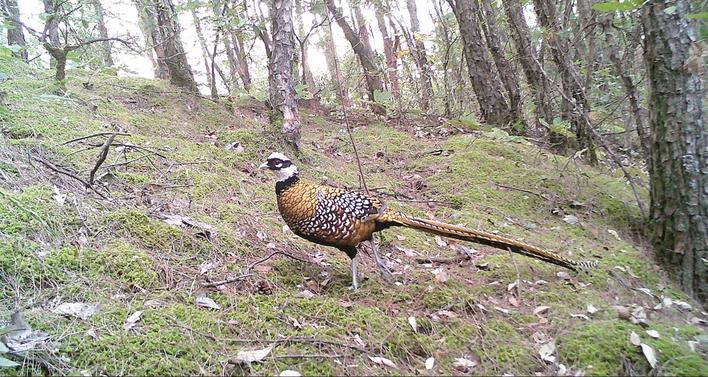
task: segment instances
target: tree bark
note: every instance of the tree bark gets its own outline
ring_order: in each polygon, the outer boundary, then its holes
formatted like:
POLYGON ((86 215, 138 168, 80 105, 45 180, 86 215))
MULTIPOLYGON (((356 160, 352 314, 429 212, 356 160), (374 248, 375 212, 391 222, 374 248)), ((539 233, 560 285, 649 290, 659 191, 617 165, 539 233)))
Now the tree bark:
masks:
POLYGON ((534 5, 540 24, 546 29, 544 35, 550 49, 553 60, 559 71, 562 81, 562 86, 566 97, 573 99, 574 103, 570 104, 568 101, 564 101, 567 110, 563 115, 570 123, 575 133, 579 149, 587 149, 590 165, 597 165, 597 157, 587 121, 590 108, 586 96, 582 78, 569 53, 571 46, 559 28, 554 0, 534 0, 534 5))
MULTIPOLYGON (((59 36, 59 22, 60 22, 63 3, 57 5, 55 0, 43 0, 43 4, 45 12, 47 15, 45 22, 45 30, 47 34, 49 44, 55 48, 60 48, 61 44, 59 36)), ((50 69, 55 68, 57 63, 53 56, 50 59, 50 69)))
POLYGON ((17 52, 13 52, 13 55, 21 59, 26 62, 28 61, 28 53, 25 49, 26 44, 23 27, 21 22, 18 4, 17 0, 3 0, 0 3, 2 7, 1 11, 5 20, 10 26, 7 30, 7 39, 8 45, 17 45, 22 49, 17 52))
POLYGON ((612 28, 613 13, 608 13, 602 21, 602 25, 608 49, 608 56, 616 75, 620 78, 623 88, 628 99, 631 112, 632 112, 637 133, 639 139, 640 149, 643 153, 644 158, 648 159, 650 154, 649 151, 650 140, 646 128, 645 111, 641 106, 639 93, 635 83, 626 69, 624 63, 620 57, 619 48, 615 40, 612 28))
POLYGON ((510 109, 502 94, 501 85, 496 79, 491 63, 487 59, 487 49, 483 41, 476 15, 480 12, 475 1, 465 0, 447 0, 453 9, 458 23, 463 42, 464 50, 470 79, 479 104, 483 119, 490 124, 502 127, 508 125, 510 109))
MULTIPOLYGON (((336 52, 334 49, 332 26, 331 22, 326 22, 323 39, 322 46, 325 53, 326 64, 332 81, 335 94, 340 103, 345 108, 351 108, 351 101, 348 94, 348 88, 343 85, 343 78, 340 73, 336 68, 336 52)), ((322 16, 327 18, 327 12, 322 16)))
MULTIPOLYGON (((105 20, 104 10, 100 0, 93 0, 92 4, 95 8, 97 19, 99 34, 100 38, 108 38, 108 32, 106 27, 105 20)), ((103 64, 108 67, 111 67, 115 65, 112 55, 111 41, 104 41, 100 43, 103 55, 103 64)))
POLYGON ((389 33, 385 20, 385 10, 381 4, 375 3, 376 8, 375 13, 379 30, 382 34, 384 54, 387 68, 386 68, 389 87, 395 102, 400 110, 401 97, 400 92, 400 87, 398 77, 398 73, 396 51, 398 47, 399 40, 397 35, 394 40, 389 33))
POLYGON ((341 10, 336 7, 333 0, 325 0, 327 8, 333 15, 335 20, 342 30, 345 36, 358 58, 363 69, 367 85, 369 100, 374 113, 381 114, 385 113, 385 109, 375 101, 374 93, 377 91, 383 91, 383 86, 380 71, 376 65, 375 60, 375 56, 373 52, 359 37, 343 17, 341 10))
POLYGON ((703 72, 705 72, 694 21, 687 19, 691 2, 687 0, 669 0, 665 1, 651 1, 642 8, 642 22, 644 29, 644 54, 650 84, 649 113, 651 132, 650 180, 652 239, 656 258, 679 283, 682 289, 704 304, 708 298, 708 283, 706 277, 706 262, 708 247, 708 170, 707 162, 708 133, 702 121, 703 72))
POLYGON ((417 13, 416 0, 405 0, 411 23, 412 40, 414 44, 410 46, 413 50, 416 64, 418 67, 421 85, 420 98, 421 111, 426 112, 430 109, 433 96, 432 77, 432 72, 428 61, 426 49, 423 40, 420 36, 420 27, 417 13))
POLYGON ((293 7, 292 0, 273 0, 271 11, 273 37, 272 42, 272 49, 269 64, 269 93, 272 109, 270 118, 272 124, 282 123, 281 132, 286 142, 297 150, 299 149, 300 135, 300 123, 293 81, 292 71, 294 46, 295 42, 292 15, 293 7))
POLYGON ((518 0, 503 0, 504 9, 507 17, 512 39, 516 48, 521 66, 534 99, 537 122, 537 126, 541 126, 540 120, 543 120, 547 127, 553 123, 553 116, 552 101, 547 96, 549 92, 550 85, 544 76, 537 62, 542 60, 536 58, 536 54, 533 48, 531 40, 531 35, 523 14, 522 8, 518 0))
POLYGON ((304 22, 302 17, 303 11, 302 4, 302 0, 295 0, 295 13, 298 20, 299 47, 301 68, 301 82, 303 85, 310 86, 314 83, 314 77, 309 66, 308 55, 308 45, 305 33, 304 22))
POLYGON ((169 70, 165 62, 165 58, 164 47, 159 43, 159 36, 157 28, 157 19, 153 3, 154 0, 132 0, 138 12, 138 25, 143 34, 146 46, 146 53, 152 64, 155 78, 167 80, 169 77, 169 70))
MULTIPOLYGON (((231 44, 235 53, 236 63, 236 70, 243 85, 243 87, 246 92, 250 92, 252 85, 252 79, 248 62, 247 52, 245 49, 243 41, 243 30, 231 29, 229 31, 231 38, 231 44)), ((245 0, 243 1, 244 10, 239 15, 239 17, 246 17, 245 10, 246 3, 245 0)), ((232 11, 238 7, 236 0, 232 0, 232 11)))
POLYGON ((487 26, 484 28, 486 40, 501 80, 507 92, 509 100, 511 129, 513 134, 524 135, 526 126, 522 111, 522 106, 521 95, 516 75, 510 63, 504 55, 504 51, 500 39, 501 30, 497 28, 496 20, 497 16, 496 12, 491 5, 490 0, 481 0, 484 18, 480 19, 480 23, 487 26))
MULTIPOLYGON (((193 20, 199 43, 202 51, 205 73, 210 90, 210 94, 213 99, 217 99, 218 95, 215 78, 211 74, 212 71, 210 63, 211 61, 210 55, 206 41, 203 32, 201 25, 201 21, 195 9, 191 9, 191 13, 193 20)), ((216 66, 214 67, 216 70, 216 66)))
POLYGON ((172 0, 153 0, 157 19, 157 30, 159 34, 159 40, 155 40, 156 44, 160 44, 164 49, 164 55, 162 58, 168 69, 169 75, 169 79, 171 83, 190 92, 198 93, 198 88, 189 65, 180 37, 180 26, 177 19, 177 15, 172 0))

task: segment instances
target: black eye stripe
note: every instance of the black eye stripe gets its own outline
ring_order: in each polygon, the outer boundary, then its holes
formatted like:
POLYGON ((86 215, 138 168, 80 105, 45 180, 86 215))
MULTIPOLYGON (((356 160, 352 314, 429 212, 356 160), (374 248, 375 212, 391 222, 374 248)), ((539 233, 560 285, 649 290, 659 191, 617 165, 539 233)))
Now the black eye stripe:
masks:
POLYGON ((284 161, 280 159, 276 158, 271 158, 273 159, 269 159, 267 163, 269 168, 273 170, 277 170, 279 169, 286 168, 292 165, 291 161, 286 160, 284 161))

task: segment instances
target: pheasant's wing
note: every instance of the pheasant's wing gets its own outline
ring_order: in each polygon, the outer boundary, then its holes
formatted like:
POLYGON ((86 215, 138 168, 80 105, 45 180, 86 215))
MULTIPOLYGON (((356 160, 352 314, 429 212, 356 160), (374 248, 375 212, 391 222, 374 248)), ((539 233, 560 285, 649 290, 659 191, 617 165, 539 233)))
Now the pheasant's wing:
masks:
POLYGON ((355 191, 348 191, 340 188, 336 188, 328 186, 318 186, 318 196, 319 204, 332 206, 335 211, 360 220, 368 219, 373 215, 378 215, 385 206, 379 199, 371 197, 363 193, 355 191))

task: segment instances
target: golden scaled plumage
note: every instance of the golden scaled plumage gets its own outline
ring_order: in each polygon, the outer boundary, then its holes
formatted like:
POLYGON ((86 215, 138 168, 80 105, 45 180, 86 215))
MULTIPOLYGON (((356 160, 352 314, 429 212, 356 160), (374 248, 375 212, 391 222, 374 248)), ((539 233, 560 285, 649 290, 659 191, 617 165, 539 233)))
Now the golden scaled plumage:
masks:
MULTIPOLYGON (((378 199, 356 191, 350 191, 329 186, 314 184, 300 179, 297 169, 287 157, 277 152, 271 155, 261 168, 273 170, 279 179, 276 185, 276 192, 279 212, 292 231, 299 236, 316 243, 337 248, 345 252, 352 260, 352 276, 353 288, 357 287, 356 274, 356 263, 357 248, 362 241, 371 241, 373 233, 393 226, 402 226, 446 237, 477 243, 520 254, 573 270, 583 270, 595 268, 597 262, 575 261, 554 253, 520 241, 490 233, 436 221, 408 216, 388 208, 378 199)), ((373 243, 372 245, 375 261, 385 276, 391 276, 373 243)))

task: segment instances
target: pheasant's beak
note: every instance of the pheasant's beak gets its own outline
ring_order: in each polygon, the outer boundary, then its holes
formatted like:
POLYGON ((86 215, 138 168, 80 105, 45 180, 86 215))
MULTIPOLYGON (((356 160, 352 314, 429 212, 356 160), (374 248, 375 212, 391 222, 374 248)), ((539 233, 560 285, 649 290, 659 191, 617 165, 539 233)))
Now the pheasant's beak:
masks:
POLYGON ((267 161, 263 163, 259 166, 259 169, 268 169, 268 165, 267 161))

